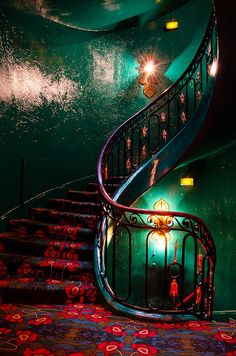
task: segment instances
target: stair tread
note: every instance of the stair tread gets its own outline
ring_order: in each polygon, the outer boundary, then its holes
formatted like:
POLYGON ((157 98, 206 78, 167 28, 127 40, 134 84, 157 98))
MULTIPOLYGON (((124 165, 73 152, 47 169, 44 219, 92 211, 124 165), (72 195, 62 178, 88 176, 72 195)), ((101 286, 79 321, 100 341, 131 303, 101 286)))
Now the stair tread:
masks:
POLYGON ((37 212, 46 212, 57 215, 57 214, 61 215, 66 214, 74 216, 88 216, 96 218, 96 216, 97 215, 93 214, 77 213, 69 211, 62 211, 54 209, 46 208, 33 208, 32 207, 31 212, 39 211, 37 212))
POLYGON ((42 226, 49 227, 54 227, 54 229, 58 227, 59 228, 63 227, 63 229, 78 229, 85 230, 88 232, 94 232, 94 229, 83 225, 84 224, 78 224, 77 226, 65 225, 62 226, 61 224, 44 222, 42 221, 35 220, 28 218, 21 218, 19 219, 12 219, 8 221, 11 223, 19 222, 23 222, 29 224, 42 226))
POLYGON ((64 286, 73 284, 79 286, 92 286, 95 290, 97 287, 91 282, 81 281, 71 280, 67 280, 47 279, 42 279, 44 280, 37 279, 37 280, 32 277, 22 277, 12 276, 9 278, 1 278, 0 281, 0 288, 11 285, 17 285, 18 288, 28 286, 26 285, 33 284, 45 286, 43 285, 49 285, 51 286, 52 284, 59 288, 64 286))
POLYGON ((2 240, 7 239, 14 241, 25 242, 29 242, 35 244, 43 245, 48 246, 60 246, 66 248, 79 249, 86 250, 93 250, 93 244, 91 244, 83 242, 69 242, 59 241, 55 239, 50 239, 50 240, 46 238, 35 239, 35 236, 31 235, 19 235, 12 233, 0 233, 0 241, 4 241, 2 240))
POLYGON ((77 206, 83 205, 81 206, 86 205, 97 207, 96 206, 98 205, 94 202, 82 202, 70 199, 60 198, 62 199, 58 198, 51 198, 47 201, 52 202, 59 202, 57 203, 61 202, 70 203, 73 205, 79 205, 77 206))
POLYGON ((29 261, 35 265, 39 264, 52 265, 56 264, 61 267, 66 266, 70 266, 74 264, 78 267, 80 267, 88 269, 93 269, 93 262, 88 261, 60 259, 50 258, 39 256, 19 255, 6 252, 1 252, 0 255, 0 261, 5 258, 5 259, 9 256, 12 261, 14 260, 19 261, 26 261, 32 258, 32 261, 29 261))
POLYGON ((77 302, 86 303, 97 302, 99 291, 93 280, 85 279, 80 281, 70 280, 46 279, 46 280, 35 279, 32 277, 17 277, 12 275, 11 278, 0 279, 0 286, 1 298, 3 303, 18 303, 20 302, 25 304, 46 303, 46 304, 55 302, 58 304, 68 304, 77 302))
POLYGON ((97 197, 98 193, 99 192, 94 191, 91 191, 81 190, 72 189, 67 192, 72 193, 78 193, 88 195, 96 195, 97 197))

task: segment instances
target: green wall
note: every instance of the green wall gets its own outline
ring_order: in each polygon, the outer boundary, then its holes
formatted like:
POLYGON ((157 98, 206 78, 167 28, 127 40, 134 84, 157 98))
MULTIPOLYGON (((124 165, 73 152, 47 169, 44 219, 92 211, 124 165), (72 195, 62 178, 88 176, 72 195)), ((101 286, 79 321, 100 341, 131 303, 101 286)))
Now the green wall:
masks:
POLYGON ((188 164, 188 165, 176 169, 169 174, 156 185, 145 193, 135 202, 134 206, 146 209, 153 209, 155 202, 162 198, 169 203, 170 210, 189 213, 198 216, 205 222, 211 233, 215 242, 217 255, 217 263, 215 277, 215 298, 214 311, 220 311, 235 310, 236 279, 234 270, 236 254, 236 243, 235 239, 236 233, 236 209, 235 192, 236 170, 236 150, 235 145, 225 150, 216 152, 206 157, 188 164), (188 187, 180 186, 179 178, 187 175, 193 177, 195 182, 194 187, 188 187))
POLYGON ((163 65, 159 68, 162 81, 159 93, 186 68, 197 48, 205 29, 209 14, 210 1, 194 0, 175 11, 175 16, 180 20, 180 29, 170 34, 163 31, 165 17, 124 30, 109 32, 89 32, 76 30, 51 21, 18 6, 1 5, 0 20, 0 55, 1 59, 0 70, 0 144, 1 150, 0 159, 1 173, 0 177, 1 213, 18 203, 19 181, 19 165, 21 157, 25 157, 25 198, 69 180, 81 177, 95 172, 96 163, 100 149, 111 132, 126 119, 151 101, 143 95, 141 86, 137 83, 137 56, 150 51, 156 53, 163 65), (183 53, 187 53, 181 66, 176 66, 174 77, 170 69, 172 61, 178 58, 183 53))

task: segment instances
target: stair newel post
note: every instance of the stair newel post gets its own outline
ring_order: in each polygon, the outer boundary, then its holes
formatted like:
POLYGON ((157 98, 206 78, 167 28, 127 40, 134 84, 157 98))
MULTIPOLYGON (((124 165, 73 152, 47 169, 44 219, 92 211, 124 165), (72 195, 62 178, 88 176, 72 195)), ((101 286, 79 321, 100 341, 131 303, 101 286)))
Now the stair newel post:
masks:
POLYGON ((19 205, 22 206, 24 205, 24 191, 25 175, 25 157, 22 157, 20 161, 20 178, 19 195, 19 205))

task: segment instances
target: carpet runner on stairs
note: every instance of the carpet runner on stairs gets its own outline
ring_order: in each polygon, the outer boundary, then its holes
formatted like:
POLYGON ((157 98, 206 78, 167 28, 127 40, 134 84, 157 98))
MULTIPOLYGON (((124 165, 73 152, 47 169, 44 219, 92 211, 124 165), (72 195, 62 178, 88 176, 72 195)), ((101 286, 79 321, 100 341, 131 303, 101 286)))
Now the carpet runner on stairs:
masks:
POLYGON ((97 301, 98 291, 95 279, 93 263, 93 245, 96 232, 98 215, 100 210, 98 199, 97 185, 89 183, 86 191, 70 190, 65 198, 49 198, 47 208, 32 208, 29 213, 29 217, 22 219, 13 219, 9 221, 9 231, 0 233, 0 295, 3 303, 71 303, 80 302, 84 303, 97 301))

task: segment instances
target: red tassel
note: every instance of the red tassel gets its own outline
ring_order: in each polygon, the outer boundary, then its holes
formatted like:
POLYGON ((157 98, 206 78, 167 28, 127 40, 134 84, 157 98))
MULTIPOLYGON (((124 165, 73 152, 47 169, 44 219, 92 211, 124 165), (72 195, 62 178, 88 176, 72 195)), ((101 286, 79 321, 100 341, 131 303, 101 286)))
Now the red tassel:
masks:
POLYGON ((145 144, 142 148, 142 158, 145 159, 147 155, 147 150, 145 144))
POLYGON ((145 125, 142 129, 142 134, 143 138, 147 137, 148 129, 145 125))
POLYGON ((201 292, 201 288, 202 287, 198 286, 196 288, 196 304, 199 304, 201 301, 202 293, 201 292))
POLYGON ((131 170, 131 161, 129 157, 126 162, 126 168, 129 173, 131 170))
POLYGON ((131 140, 128 136, 127 141, 127 149, 130 150, 131 148, 131 140))
POLYGON ((167 131, 163 129, 162 132, 162 138, 165 143, 167 140, 167 131))
POLYGON ((176 280, 177 279, 173 279, 170 286, 170 291, 169 295, 172 296, 174 301, 175 301, 175 297, 178 297, 178 284, 176 280))

